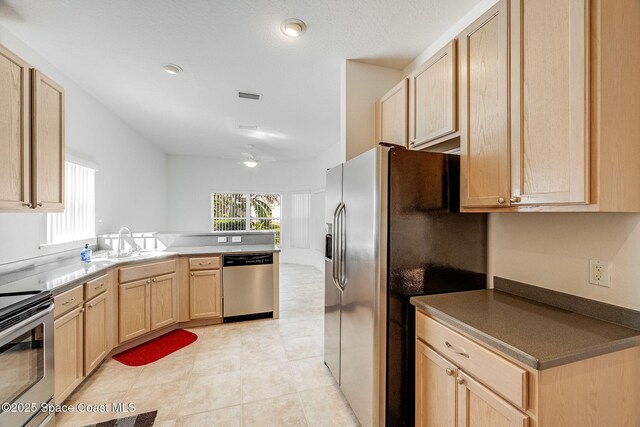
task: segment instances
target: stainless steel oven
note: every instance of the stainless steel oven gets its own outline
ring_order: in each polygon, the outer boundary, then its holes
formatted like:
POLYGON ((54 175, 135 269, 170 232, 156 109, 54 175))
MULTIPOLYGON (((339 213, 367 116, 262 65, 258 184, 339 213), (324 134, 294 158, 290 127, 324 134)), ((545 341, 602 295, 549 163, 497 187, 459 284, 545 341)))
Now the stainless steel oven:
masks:
POLYGON ((54 424, 54 413, 41 412, 42 405, 52 402, 54 387, 54 369, 53 334, 54 330, 53 313, 53 303, 50 294, 41 292, 28 295, 0 295, 0 404, 0 426, 23 427, 50 426, 54 424))

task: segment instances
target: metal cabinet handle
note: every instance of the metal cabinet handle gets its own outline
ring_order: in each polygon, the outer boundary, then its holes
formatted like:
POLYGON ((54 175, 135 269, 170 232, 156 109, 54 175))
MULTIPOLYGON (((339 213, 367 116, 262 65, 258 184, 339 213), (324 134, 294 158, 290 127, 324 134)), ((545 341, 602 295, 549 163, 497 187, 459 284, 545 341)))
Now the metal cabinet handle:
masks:
POLYGON ((463 349, 457 347, 453 345, 447 341, 445 341, 445 344, 450 351, 452 351, 452 352, 462 356, 468 358, 470 357, 468 353, 463 349))
POLYGON ((28 202, 29 203, 24 203, 22 204, 23 206, 28 208, 32 208, 33 204, 32 206, 32 203, 28 202))
POLYGON ((498 203, 500 204, 504 204, 506 202, 505 198, 501 197, 498 198, 498 203))
POLYGON ((103 284, 100 285, 94 288, 94 290, 97 290, 103 287, 105 285, 103 284))
POLYGON ((448 367, 445 371, 446 375, 448 376, 452 376, 453 374, 453 370, 449 368, 448 367))
POLYGON ((516 195, 514 195, 510 198, 510 202, 515 203, 517 203, 521 201, 521 197, 516 195))
POLYGON ((205 266, 211 264, 210 262, 199 262, 200 267, 201 266, 205 266))
POLYGON ((464 379, 460 377, 457 377, 456 380, 457 383, 461 385, 464 384, 464 379))
POLYGON ((70 298, 72 299, 65 301, 67 302, 62 303, 63 307, 65 305, 67 305, 74 301, 75 299, 75 297, 70 298))

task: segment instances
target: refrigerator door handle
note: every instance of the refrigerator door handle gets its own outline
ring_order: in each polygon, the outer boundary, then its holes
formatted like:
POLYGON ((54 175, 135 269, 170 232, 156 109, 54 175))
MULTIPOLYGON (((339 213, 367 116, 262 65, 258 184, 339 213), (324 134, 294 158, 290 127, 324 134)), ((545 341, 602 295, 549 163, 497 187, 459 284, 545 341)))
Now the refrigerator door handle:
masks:
POLYGON ((340 255, 341 251, 340 246, 340 234, 341 230, 340 219, 340 213, 344 206, 341 202, 336 209, 333 216, 333 233, 335 237, 332 241, 332 273, 333 283, 341 290, 339 275, 340 267, 340 255))
POLYGON ((338 238, 339 242, 339 260, 338 283, 341 289, 344 290, 346 283, 346 238, 346 207, 344 203, 342 203, 341 208, 338 214, 339 222, 340 226, 338 238))

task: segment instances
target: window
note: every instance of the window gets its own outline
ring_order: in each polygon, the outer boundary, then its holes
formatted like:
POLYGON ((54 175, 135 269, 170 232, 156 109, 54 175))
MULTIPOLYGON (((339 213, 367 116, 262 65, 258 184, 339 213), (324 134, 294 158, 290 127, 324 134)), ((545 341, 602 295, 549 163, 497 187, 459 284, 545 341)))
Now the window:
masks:
POLYGON ((95 237, 95 170, 90 168, 65 161, 65 211, 61 213, 47 213, 47 244, 57 244, 81 240, 88 238, 95 237))
POLYGON ((213 193, 211 197, 212 209, 212 231, 267 230, 275 230, 275 243, 280 245, 281 202, 282 198, 281 194, 253 193, 213 193))

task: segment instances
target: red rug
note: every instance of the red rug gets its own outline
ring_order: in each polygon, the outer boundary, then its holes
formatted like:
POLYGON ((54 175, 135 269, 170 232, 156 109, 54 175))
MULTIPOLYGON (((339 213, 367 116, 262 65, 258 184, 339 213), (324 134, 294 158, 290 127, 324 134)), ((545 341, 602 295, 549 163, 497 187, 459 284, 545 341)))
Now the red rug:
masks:
POLYGON ((167 356, 172 353, 191 344, 197 340, 197 334, 182 329, 178 329, 156 338, 113 356, 114 359, 128 366, 142 366, 156 361, 167 356))

